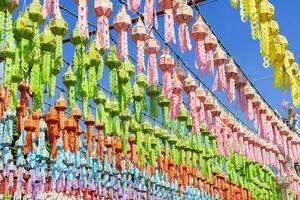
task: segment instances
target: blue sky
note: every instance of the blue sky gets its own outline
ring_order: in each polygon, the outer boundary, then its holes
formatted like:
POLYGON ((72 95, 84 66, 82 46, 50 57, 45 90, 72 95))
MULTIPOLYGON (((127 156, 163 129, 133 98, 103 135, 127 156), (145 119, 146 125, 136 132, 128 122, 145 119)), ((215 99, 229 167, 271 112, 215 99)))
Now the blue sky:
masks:
MULTIPOLYGON (((239 11, 232 8, 228 0, 221 0, 211 1, 207 0, 207 4, 200 5, 200 9, 203 15, 224 45, 251 80, 255 80, 265 76, 270 78, 254 81, 255 86, 271 106, 279 111, 283 115, 287 115, 280 105, 283 99, 291 102, 290 95, 288 92, 283 94, 280 89, 274 89, 272 86, 272 68, 266 69, 262 67, 262 58, 259 53, 259 42, 251 39, 250 32, 249 23, 244 23, 240 20, 239 11)), ((286 36, 289 42, 289 48, 294 54, 296 61, 300 59, 299 51, 300 47, 300 42, 299 38, 300 32, 300 12, 296 9, 300 7, 300 0, 286 0, 284 1, 271 1, 275 7, 275 18, 278 22, 280 27, 280 33, 286 36)), ((213 79, 206 74, 204 77, 201 77, 199 72, 194 67, 194 49, 182 55, 181 54, 177 45, 171 45, 181 56, 181 57, 198 76, 204 81, 207 86, 211 88, 213 79)), ((246 121, 245 114, 236 109, 236 103, 229 104, 226 99, 226 94, 218 92, 216 94, 224 103, 228 108, 244 121, 246 121)), ((64 45, 64 58, 71 62, 74 47, 70 42, 64 45)), ((62 14, 69 24, 69 31, 68 36, 75 26, 76 18, 62 10, 62 14)), ((72 0, 60 0, 61 4, 73 12, 77 14, 76 5, 72 0)), ((96 24, 96 18, 92 11, 92 1, 89 1, 89 22, 96 24)), ((104 77, 99 83, 106 88, 109 88, 107 76, 108 70, 105 68, 104 77)), ((113 16, 115 16, 120 5, 117 0, 112 0, 114 7, 114 11, 110 18, 110 23, 112 23, 113 16)), ((133 41, 129 40, 129 48, 130 54, 135 56, 135 49, 133 41)), ((67 66, 64 66, 58 78, 58 85, 63 88, 61 77, 67 66)), ((159 30, 163 35, 163 18, 159 16, 159 30)), ((109 32, 116 41, 117 37, 117 33, 113 30, 109 32)), ((56 100, 56 96, 52 99, 46 98, 46 101, 52 104, 56 100)), ((142 6, 139 11, 143 11, 144 1, 142 0, 142 6)), ((21 0, 19 9, 23 7, 23 0, 21 0)), ((32 0, 24 0, 28 5, 32 0)), ((194 18, 189 24, 191 26, 194 22, 194 18)), ((20 10, 14 12, 15 17, 20 10)), ((88 28, 93 31, 94 27, 91 26, 88 28)), ((245 122, 251 126, 253 122, 245 122)), ((136 17, 136 14, 129 14, 133 17, 136 17)), ((196 10, 194 10, 194 16, 196 16, 196 10)), ((176 36, 177 34, 177 25, 176 27, 176 36)))

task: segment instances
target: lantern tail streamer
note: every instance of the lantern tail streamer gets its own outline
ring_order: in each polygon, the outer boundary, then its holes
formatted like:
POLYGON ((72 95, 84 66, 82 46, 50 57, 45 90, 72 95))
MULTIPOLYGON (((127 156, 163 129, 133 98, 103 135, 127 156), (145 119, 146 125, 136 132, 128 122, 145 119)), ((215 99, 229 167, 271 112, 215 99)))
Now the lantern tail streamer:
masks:
POLYGON ((137 40, 136 49, 137 47, 137 71, 138 73, 142 73, 145 68, 145 63, 144 65, 145 60, 143 59, 145 59, 144 50, 144 41, 137 40))
POLYGON ((87 18, 88 10, 87 1, 79 1, 78 10, 78 19, 79 27, 78 25, 79 31, 82 37, 87 38, 89 37, 88 28, 88 23, 87 18))
POLYGON ((140 7, 141 0, 128 0, 127 4, 129 8, 130 11, 134 13, 134 12, 138 11, 139 5, 140 7))
POLYGON ((96 46, 98 50, 103 49, 108 49, 110 45, 109 34, 109 22, 107 17, 105 16, 100 16, 97 21, 97 27, 96 42, 96 46))
POLYGON ((192 47, 191 42, 190 36, 187 24, 185 23, 181 24, 180 24, 178 29, 179 35, 179 44, 181 52, 183 53, 187 50, 191 50, 192 47))
POLYGON ((154 0, 146 0, 145 4, 144 13, 144 20, 146 29, 148 33, 149 33, 152 27, 153 14, 154 4, 154 0))
POLYGON ((171 9, 166 9, 165 12, 164 22, 165 32, 165 39, 167 43, 170 43, 172 40, 175 45, 176 42, 174 26, 174 21, 173 10, 171 9))

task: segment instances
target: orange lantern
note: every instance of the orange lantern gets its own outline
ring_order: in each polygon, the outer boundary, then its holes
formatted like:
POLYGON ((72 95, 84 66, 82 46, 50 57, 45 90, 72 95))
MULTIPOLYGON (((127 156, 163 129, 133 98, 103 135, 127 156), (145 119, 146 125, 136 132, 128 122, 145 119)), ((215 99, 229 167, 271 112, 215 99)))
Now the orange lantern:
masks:
POLYGON ((94 135, 93 130, 93 126, 95 122, 94 118, 91 112, 89 112, 89 116, 88 117, 84 122, 87 127, 86 134, 85 132, 85 137, 87 144, 87 153, 90 157, 92 154, 93 137, 94 135))

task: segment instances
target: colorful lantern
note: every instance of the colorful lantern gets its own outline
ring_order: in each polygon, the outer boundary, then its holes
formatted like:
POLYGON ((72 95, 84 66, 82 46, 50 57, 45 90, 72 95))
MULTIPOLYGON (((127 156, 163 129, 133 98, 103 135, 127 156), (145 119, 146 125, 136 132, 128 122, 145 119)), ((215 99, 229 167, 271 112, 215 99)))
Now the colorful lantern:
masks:
POLYGON ((175 19, 179 25, 178 31, 179 39, 179 46, 182 53, 186 51, 187 50, 191 50, 192 47, 190 38, 190 34, 188 28, 188 22, 192 19, 193 15, 193 11, 191 7, 185 3, 183 2, 181 2, 176 9, 175 14, 175 19))
POLYGON ((68 91, 68 102, 69 110, 71 110, 74 106, 76 102, 75 97, 75 91, 76 77, 73 72, 71 68, 72 67, 68 67, 64 75, 63 76, 63 82, 66 87, 67 87, 68 91))
POLYGON ((137 73, 140 73, 145 69, 144 52, 145 41, 148 39, 148 35, 146 29, 146 28, 141 19, 142 18, 139 18, 135 26, 132 27, 131 38, 136 42, 137 56, 137 73))
POLYGON ((164 23, 165 33, 165 37, 166 43, 170 43, 172 39, 174 44, 176 41, 174 27, 174 20, 173 11, 178 5, 178 1, 176 0, 159 0, 158 4, 159 4, 160 9, 164 11, 165 13, 164 23))
POLYGON ((235 99, 235 81, 238 74, 237 69, 232 58, 228 58, 230 59, 227 59, 227 62, 225 66, 225 71, 227 83, 227 98, 231 104, 235 99))
POLYGON ((87 39, 89 38, 88 25, 88 0, 74 0, 78 5, 78 27, 80 36, 87 39))
POLYGON ((207 60, 207 64, 208 70, 211 76, 213 75, 214 71, 214 57, 213 59, 214 52, 216 49, 218 45, 218 41, 216 37, 211 33, 210 33, 205 37, 204 42, 205 50, 207 55, 206 56, 207 60))
POLYGON ((200 68, 201 70, 202 76, 207 68, 209 67, 208 64, 208 59, 206 53, 204 42, 204 40, 208 34, 209 30, 207 25, 204 23, 202 18, 200 17, 202 16, 198 16, 196 21, 193 25, 191 30, 191 34, 196 43, 195 46, 195 53, 196 61, 195 66, 196 68, 200 68))
POLYGON ((173 73, 171 83, 171 87, 172 95, 170 101, 170 119, 173 119, 177 117, 179 113, 182 102, 182 93, 183 87, 182 83, 178 78, 176 74, 177 73, 173 73))
POLYGON ((99 0, 95 0, 93 4, 93 6, 94 12, 97 17, 97 25, 96 42, 96 46, 98 50, 102 49, 104 50, 108 49, 110 45, 109 36, 109 23, 108 18, 111 14, 113 10, 113 5, 111 1, 109 0, 105 0, 103 1, 99 0))
POLYGON ((213 84, 212 91, 214 91, 218 89, 221 91, 224 91, 227 87, 226 77, 225 68, 225 63, 227 59, 225 54, 223 50, 219 47, 218 47, 215 52, 214 55, 214 64, 215 64, 217 68, 217 72, 215 76, 215 79, 213 84))
POLYGON ((114 29, 118 32, 118 54, 119 60, 121 60, 128 57, 128 38, 127 33, 128 31, 131 27, 131 20, 130 16, 126 13, 126 9, 124 4, 114 19, 113 24, 114 29))

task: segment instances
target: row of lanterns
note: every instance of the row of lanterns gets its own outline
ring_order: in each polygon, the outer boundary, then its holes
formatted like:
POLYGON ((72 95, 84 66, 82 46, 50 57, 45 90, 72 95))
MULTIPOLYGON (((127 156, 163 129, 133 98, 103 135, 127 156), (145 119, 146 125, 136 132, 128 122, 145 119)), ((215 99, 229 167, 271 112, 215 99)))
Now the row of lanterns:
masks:
POLYGON ((245 0, 247 1, 229 0, 234 8, 240 7, 241 20, 245 22, 249 19, 250 23, 252 38, 260 40, 260 52, 264 59, 264 67, 268 67, 270 63, 273 67, 274 73, 274 78, 273 87, 280 87, 283 89, 289 89, 295 106, 298 108, 300 107, 300 101, 299 97, 300 87, 300 75, 298 63, 295 61, 294 56, 292 52, 288 50, 288 42, 285 36, 281 35, 278 23, 274 18, 275 11, 275 7, 267 0, 245 0))

